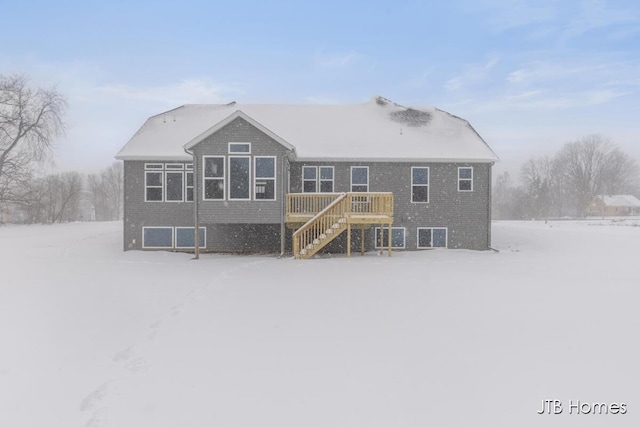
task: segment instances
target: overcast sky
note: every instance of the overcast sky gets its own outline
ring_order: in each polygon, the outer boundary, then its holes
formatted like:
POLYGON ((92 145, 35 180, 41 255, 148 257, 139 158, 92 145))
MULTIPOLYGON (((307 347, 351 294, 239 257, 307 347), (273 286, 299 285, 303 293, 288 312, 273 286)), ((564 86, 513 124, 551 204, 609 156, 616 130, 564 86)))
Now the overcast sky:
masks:
POLYGON ((595 132, 607 136, 631 154, 640 159, 640 1, 521 0, 369 1, 173 1, 21 1, 3 3, 0 30, 0 74, 27 73, 36 85, 55 86, 69 98, 69 134, 57 143, 56 160, 58 169, 88 172, 108 166, 117 152, 149 116, 186 103, 226 103, 232 101, 266 103, 364 103, 376 94, 407 106, 432 105, 469 120, 502 159, 497 171, 509 169, 530 156, 556 152, 564 143, 595 132))

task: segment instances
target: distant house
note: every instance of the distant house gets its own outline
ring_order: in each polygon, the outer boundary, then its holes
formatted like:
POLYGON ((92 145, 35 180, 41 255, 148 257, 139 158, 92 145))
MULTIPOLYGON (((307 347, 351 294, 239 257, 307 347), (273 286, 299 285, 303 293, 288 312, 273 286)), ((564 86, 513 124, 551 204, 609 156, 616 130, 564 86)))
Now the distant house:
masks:
POLYGON ((598 216, 625 216, 640 215, 640 200, 632 195, 623 195, 601 196, 596 196, 587 209, 587 215, 598 216))
POLYGON ((321 250, 350 252, 352 248, 363 251, 379 248, 415 250, 441 247, 483 250, 490 247, 491 168, 498 157, 467 121, 435 108, 408 108, 377 96, 363 105, 261 105, 232 103, 224 105, 185 105, 149 118, 115 157, 124 161, 124 249, 193 250, 198 237, 202 251, 257 252, 290 252, 296 257, 306 258, 321 250), (200 231, 194 234, 196 220, 200 231))

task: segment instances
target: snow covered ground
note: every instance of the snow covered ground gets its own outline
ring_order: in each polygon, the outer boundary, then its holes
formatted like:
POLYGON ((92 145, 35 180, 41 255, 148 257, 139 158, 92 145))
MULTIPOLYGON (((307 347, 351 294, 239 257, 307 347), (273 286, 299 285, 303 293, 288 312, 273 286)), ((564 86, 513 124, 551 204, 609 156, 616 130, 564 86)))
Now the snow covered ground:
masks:
POLYGON ((121 223, 79 223, 49 226, 8 226, 0 229, 0 426, 120 426, 258 426, 297 427, 346 426, 640 426, 640 267, 640 221, 589 221, 577 222, 495 222, 493 229, 493 244, 500 252, 445 251, 397 252, 390 258, 372 253, 347 259, 342 257, 301 261, 265 256, 204 255, 198 262, 189 255, 161 252, 121 252, 121 223), (626 403, 627 414, 569 414, 570 403, 626 403), (544 399, 559 399, 564 406, 562 415, 537 415, 544 399))

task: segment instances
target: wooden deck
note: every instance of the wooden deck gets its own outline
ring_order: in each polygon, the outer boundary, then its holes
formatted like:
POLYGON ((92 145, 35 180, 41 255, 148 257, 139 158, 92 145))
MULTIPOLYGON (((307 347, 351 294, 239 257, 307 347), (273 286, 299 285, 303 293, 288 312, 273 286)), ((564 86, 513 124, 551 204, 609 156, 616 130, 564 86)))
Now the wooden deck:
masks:
POLYGON ((393 221, 393 193, 299 193, 287 195, 285 221, 289 227, 297 229, 293 235, 293 253, 295 258, 309 258, 332 240, 343 232, 347 231, 347 255, 350 256, 351 248, 351 228, 361 229, 363 234, 361 250, 364 253, 364 230, 375 224, 380 224, 381 236, 385 225, 388 227, 388 252, 391 256, 391 228, 393 221))

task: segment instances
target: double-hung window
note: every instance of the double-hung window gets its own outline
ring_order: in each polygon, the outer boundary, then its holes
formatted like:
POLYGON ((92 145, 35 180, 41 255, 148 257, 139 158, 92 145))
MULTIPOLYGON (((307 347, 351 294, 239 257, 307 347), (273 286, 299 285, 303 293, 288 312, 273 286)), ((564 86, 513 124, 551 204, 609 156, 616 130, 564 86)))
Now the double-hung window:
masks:
POLYGON ((303 166, 302 175, 302 191, 305 193, 313 193, 317 192, 317 166, 303 166))
POLYGON ((184 177, 184 164, 165 164, 165 201, 170 202, 183 202, 184 177))
POLYGON ((191 202, 194 200, 194 183, 193 164, 186 164, 185 181, 185 191, 186 201, 191 202))
POLYGON ((275 200, 276 157, 260 157, 256 156, 254 159, 254 198, 257 200, 275 200))
POLYGON ((429 167, 411 167, 411 184, 412 196, 411 201, 415 203, 424 203, 429 202, 429 167))
POLYGON ((351 192, 369 192, 369 168, 366 166, 351 166, 351 192))
POLYGON ((468 192, 473 191, 473 167, 458 167, 458 191, 463 192, 468 192))
POLYGON ((162 164, 145 164, 145 202, 163 202, 164 175, 164 171, 163 173, 164 165, 162 164))
POLYGON ((303 166, 302 175, 302 190, 306 193, 313 192, 332 193, 334 190, 334 166, 303 166))
POLYGON ((222 156, 204 156, 203 159, 204 166, 203 175, 203 200, 224 200, 225 196, 225 158, 222 156))

